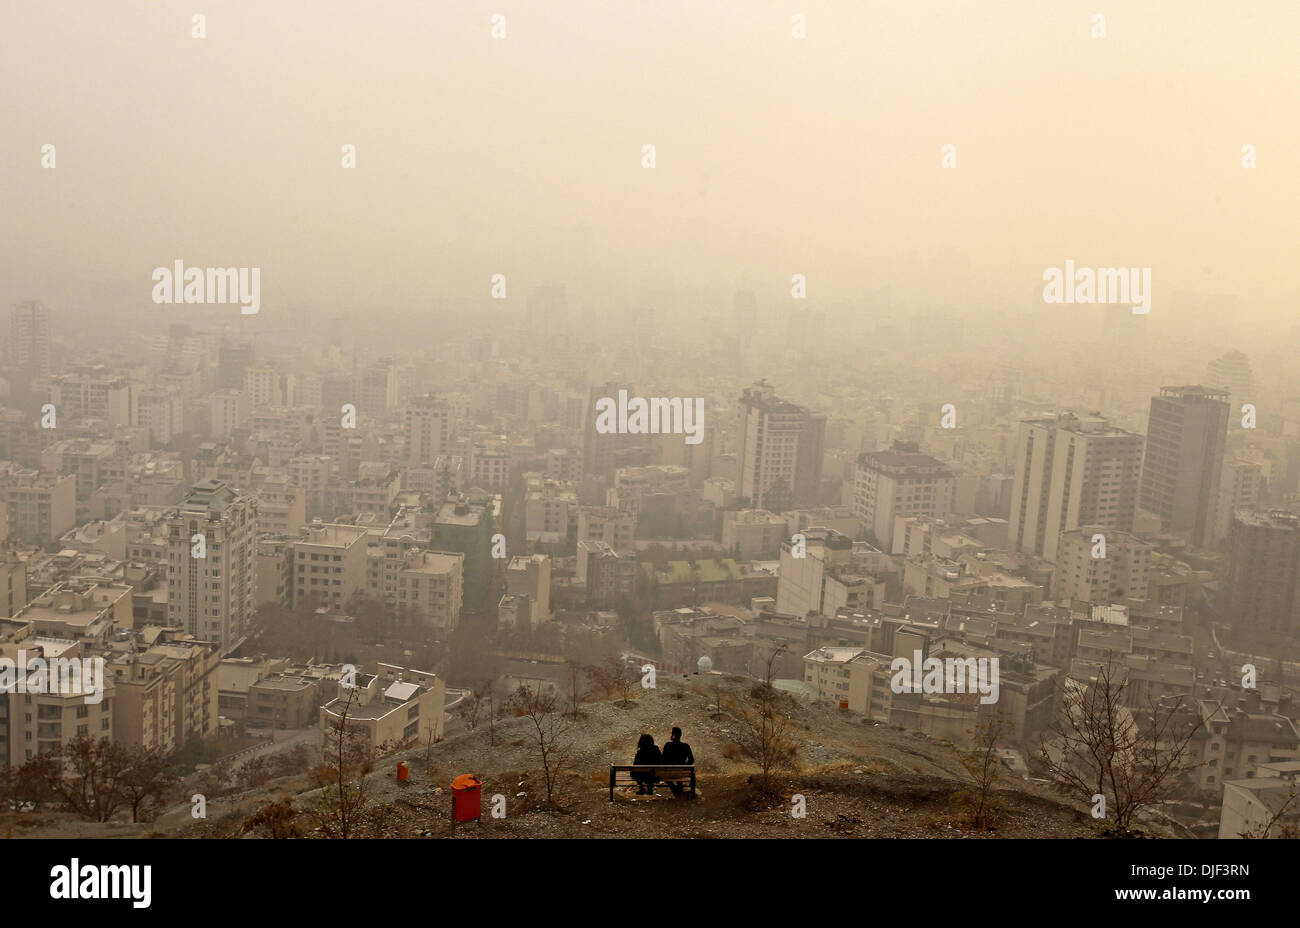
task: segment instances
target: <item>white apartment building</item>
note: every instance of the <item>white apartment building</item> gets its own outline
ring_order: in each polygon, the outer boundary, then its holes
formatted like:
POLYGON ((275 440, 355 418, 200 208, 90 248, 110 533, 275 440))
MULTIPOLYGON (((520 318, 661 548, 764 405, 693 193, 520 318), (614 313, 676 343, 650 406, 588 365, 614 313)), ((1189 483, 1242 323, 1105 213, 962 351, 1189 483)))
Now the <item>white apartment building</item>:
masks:
POLYGON ((451 450, 453 431, 453 413, 449 403, 445 399, 429 394, 413 400, 406 410, 405 420, 408 444, 407 463, 413 467, 429 465, 451 450))
POLYGON ((246 636, 256 605, 256 563, 257 501, 241 494, 222 481, 209 480, 194 485, 168 519, 168 623, 182 627, 193 637, 217 643, 224 653, 246 636), (202 535, 205 558, 194 557, 195 535, 202 535))
POLYGON ((344 610, 354 595, 365 591, 367 584, 367 556, 368 534, 365 528, 352 525, 322 523, 318 521, 301 529, 299 539, 292 544, 291 566, 293 598, 293 605, 310 602, 320 606, 326 606, 337 612, 344 610))
POLYGON ((1055 572, 1052 579, 1053 598, 1059 600, 1076 600, 1101 603, 1122 602, 1127 598, 1146 599, 1155 546, 1129 533, 1107 530, 1099 525, 1062 533, 1059 538, 1055 572), (1098 535, 1104 536, 1105 557, 1093 557, 1101 549, 1093 539, 1098 535))
POLYGON ((903 553, 895 541, 894 529, 896 516, 941 518, 950 512, 953 494, 954 474, 947 464, 931 456, 901 447, 859 455, 854 482, 854 514, 861 519, 872 532, 882 549, 894 553, 903 553))
POLYGON ((1015 549, 1055 562, 1061 534, 1085 525, 1098 525, 1112 531, 1132 532, 1136 510, 1143 443, 1140 435, 1109 426, 1107 419, 1095 414, 1083 417, 1066 413, 1022 421, 1016 449, 1016 477, 1012 492, 1009 543, 1015 549))

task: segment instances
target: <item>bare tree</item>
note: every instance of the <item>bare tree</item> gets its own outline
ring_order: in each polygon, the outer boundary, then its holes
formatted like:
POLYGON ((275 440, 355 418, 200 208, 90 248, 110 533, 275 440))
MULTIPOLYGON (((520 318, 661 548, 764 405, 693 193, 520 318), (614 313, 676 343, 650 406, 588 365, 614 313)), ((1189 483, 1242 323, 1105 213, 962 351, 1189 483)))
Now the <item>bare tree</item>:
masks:
POLYGON ((559 778, 565 767, 571 747, 569 736, 574 722, 561 709, 558 694, 552 690, 545 692, 522 685, 511 696, 510 703, 516 716, 528 718, 532 724, 545 784, 547 805, 553 806, 559 778))
POLYGON ((975 726, 973 748, 961 755, 961 763, 975 782, 972 790, 958 795, 970 805, 972 827, 983 830, 993 826, 997 809, 993 789, 999 775, 1001 765, 996 753, 997 746, 1009 726, 1005 715, 1000 711, 986 718, 975 726))
POLYGON ((1110 663, 1099 667, 1097 678, 1086 686, 1068 681, 1056 723, 1041 744, 1039 755, 1051 779, 1061 791, 1092 805, 1095 795, 1105 797, 1107 816, 1123 832, 1130 830, 1139 812, 1156 805, 1173 790, 1181 774, 1192 767, 1189 747, 1204 720, 1196 703, 1184 704, 1182 697, 1159 705, 1154 703, 1137 717, 1124 703, 1129 681, 1110 663))
POLYGON ((588 678, 588 666, 578 659, 571 658, 566 661, 565 668, 569 694, 570 712, 571 717, 576 720, 579 716, 579 707, 585 692, 585 684, 588 678))
POLYGON ((780 709, 781 694, 772 683, 773 666, 785 648, 783 644, 769 656, 766 662, 764 680, 753 687, 741 704, 733 704, 738 721, 737 742, 743 754, 757 763, 760 771, 758 786, 760 794, 771 797, 775 791, 773 775, 778 770, 794 769, 798 751, 798 743, 794 736, 794 723, 780 709))
POLYGON ((373 769, 373 753, 363 739, 348 731, 347 720, 357 694, 357 687, 349 687, 338 720, 332 726, 332 745, 327 742, 326 748, 334 754, 328 761, 325 773, 331 782, 323 790, 316 816, 327 836, 346 839, 354 835, 367 801, 366 777, 373 769))
POLYGON ((611 656, 588 670, 588 675, 593 685, 606 696, 616 693, 621 697, 620 704, 625 707, 631 704, 633 694, 640 679, 633 667, 620 657, 611 656))

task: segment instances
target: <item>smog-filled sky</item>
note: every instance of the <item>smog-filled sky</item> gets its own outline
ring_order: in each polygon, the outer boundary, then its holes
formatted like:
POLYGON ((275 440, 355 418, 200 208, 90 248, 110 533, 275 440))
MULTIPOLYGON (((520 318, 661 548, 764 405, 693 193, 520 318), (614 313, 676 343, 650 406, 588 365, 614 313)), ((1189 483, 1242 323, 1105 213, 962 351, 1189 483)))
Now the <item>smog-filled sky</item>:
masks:
POLYGON ((1155 315, 1173 291, 1235 294, 1252 326, 1289 325, 1296 303, 1300 73, 1296 68, 1300 7, 1287 3, 1227 5, 1170 1, 1104 4, 1105 37, 1093 38, 1095 4, 1033 0, 883 4, 569 0, 535 3, 318 0, 309 6, 276 2, 44 2, 0 7, 0 123, 0 299, 38 298, 60 311, 96 312, 96 301, 148 305, 151 269, 172 264, 261 267, 264 308, 285 304, 361 313, 371 304, 486 298, 491 274, 506 273, 520 296, 541 280, 563 280, 574 303, 634 302, 659 291, 694 295, 703 311, 723 311, 735 289, 754 289, 762 303, 787 298, 793 272, 807 275, 809 302, 832 310, 886 285, 914 300, 971 309, 992 299, 1026 303, 1049 266, 1152 267, 1155 315), (793 15, 806 16, 807 39, 792 38, 793 15), (345 144, 356 145, 356 168, 340 165, 345 144), (206 16, 206 38, 192 37, 194 13, 206 16), (55 145, 57 168, 41 167, 45 144, 55 145), (506 38, 493 38, 493 14, 503 15, 506 38), (1258 167, 1243 168, 1244 146, 1253 145, 1258 167), (655 168, 642 167, 644 145, 654 145, 655 168), (956 167, 940 163, 948 144, 956 167))

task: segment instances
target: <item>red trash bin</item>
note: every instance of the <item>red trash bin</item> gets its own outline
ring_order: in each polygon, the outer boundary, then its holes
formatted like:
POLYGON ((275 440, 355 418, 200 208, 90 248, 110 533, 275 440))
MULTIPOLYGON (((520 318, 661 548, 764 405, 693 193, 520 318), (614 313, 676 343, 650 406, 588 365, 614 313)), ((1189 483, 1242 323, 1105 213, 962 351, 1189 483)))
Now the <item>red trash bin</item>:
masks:
POLYGON ((481 806, 481 780, 473 775, 465 774, 457 777, 452 781, 453 817, 456 822, 472 821, 480 818, 481 806))
POLYGON ((402 761, 397 763, 397 777, 398 781, 408 781, 409 769, 407 762, 402 761))

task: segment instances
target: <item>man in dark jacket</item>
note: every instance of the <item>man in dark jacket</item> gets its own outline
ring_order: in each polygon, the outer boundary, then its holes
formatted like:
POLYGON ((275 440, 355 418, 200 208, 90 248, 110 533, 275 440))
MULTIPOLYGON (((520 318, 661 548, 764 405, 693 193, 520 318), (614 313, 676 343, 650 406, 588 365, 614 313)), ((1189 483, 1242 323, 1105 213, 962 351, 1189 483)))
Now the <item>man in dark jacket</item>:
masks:
MULTIPOLYGON (((671 737, 664 745, 662 749, 663 763, 667 765, 694 765, 694 758, 690 746, 681 740, 682 733, 680 727, 672 727, 671 737)), ((684 788, 684 784, 677 782, 670 782, 668 785, 674 794, 680 794, 684 788)))

